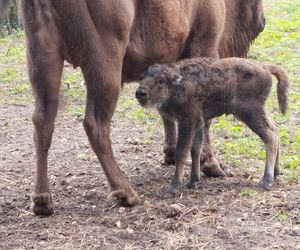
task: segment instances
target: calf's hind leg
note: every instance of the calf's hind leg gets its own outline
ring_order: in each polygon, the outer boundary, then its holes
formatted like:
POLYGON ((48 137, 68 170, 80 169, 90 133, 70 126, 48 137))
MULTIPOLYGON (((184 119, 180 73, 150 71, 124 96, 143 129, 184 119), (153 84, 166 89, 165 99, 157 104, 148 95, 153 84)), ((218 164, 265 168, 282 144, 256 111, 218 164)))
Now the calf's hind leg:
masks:
POLYGON ((274 173, 274 179, 276 179, 279 174, 280 176, 280 145, 278 142, 278 147, 276 159, 274 173))
POLYGON ((244 122, 248 125, 251 130, 258 134, 263 141, 265 145, 266 151, 266 161, 264 173, 263 178, 261 185, 264 189, 269 190, 271 189, 273 185, 274 179, 278 173, 279 169, 279 137, 277 129, 273 121, 269 118, 265 112, 262 107, 258 107, 254 108, 252 107, 251 111, 249 108, 241 109, 237 112, 237 116, 244 122))

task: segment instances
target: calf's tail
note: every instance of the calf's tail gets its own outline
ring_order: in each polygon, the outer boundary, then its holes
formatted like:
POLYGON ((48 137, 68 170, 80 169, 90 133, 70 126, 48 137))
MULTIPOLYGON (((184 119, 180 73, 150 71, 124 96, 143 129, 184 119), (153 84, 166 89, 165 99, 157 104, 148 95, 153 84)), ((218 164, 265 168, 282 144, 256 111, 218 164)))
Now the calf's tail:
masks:
POLYGON ((268 65, 264 64, 264 67, 268 69, 271 73, 272 74, 276 77, 278 81, 277 90, 277 94, 279 106, 280 110, 282 114, 285 114, 287 109, 288 95, 289 83, 287 71, 282 67, 277 65, 268 65))

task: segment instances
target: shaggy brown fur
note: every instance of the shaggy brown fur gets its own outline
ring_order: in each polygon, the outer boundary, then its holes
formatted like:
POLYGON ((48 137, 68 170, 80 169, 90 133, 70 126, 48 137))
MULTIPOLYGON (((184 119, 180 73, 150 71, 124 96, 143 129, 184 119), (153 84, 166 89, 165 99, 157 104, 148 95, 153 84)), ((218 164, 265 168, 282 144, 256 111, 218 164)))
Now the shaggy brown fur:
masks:
POLYGON ((276 76, 279 81, 277 91, 279 106, 282 113, 286 113, 287 105, 288 80, 286 71, 280 66, 263 64, 240 58, 216 59, 203 58, 197 59, 184 60, 169 66, 157 64, 149 67, 136 93, 136 97, 142 106, 154 106, 166 116, 173 117, 178 121, 178 142, 176 148, 176 169, 174 178, 168 192, 174 195, 182 183, 183 169, 189 150, 191 151, 192 163, 192 169, 189 186, 194 186, 200 179, 200 150, 202 145, 203 131, 203 125, 205 121, 223 114, 232 114, 242 121, 262 139, 266 147, 266 166, 262 184, 263 188, 268 189, 272 187, 273 181, 279 173, 279 136, 274 122, 269 118, 264 109, 264 105, 272 86, 272 74, 276 76))
MULTIPOLYGON (((242 27, 225 29, 229 32, 237 33, 246 30, 252 35, 254 29, 258 34, 264 21, 263 13, 257 9, 256 5, 245 3, 249 1, 235 0, 240 3, 244 2, 244 11, 251 13, 257 12, 247 18, 247 23, 243 23, 242 19, 235 21, 225 16, 225 5, 222 0, 167 0, 125 0, 119 1, 97 0, 21 0, 20 4, 27 41, 28 64, 30 79, 35 97, 35 110, 33 116, 33 121, 35 128, 34 137, 37 155, 37 168, 36 177, 32 199, 32 208, 35 214, 49 215, 53 212, 53 208, 47 174, 47 158, 54 127, 54 120, 57 112, 60 83, 64 60, 68 61, 75 67, 79 66, 82 70, 87 85, 87 99, 84 126, 91 145, 97 156, 103 168, 113 195, 126 204, 133 205, 139 201, 138 195, 128 182, 125 176, 118 166, 112 150, 110 138, 110 122, 115 109, 122 82, 138 80, 147 66, 153 63, 166 63, 175 61, 181 58, 200 56, 218 57, 219 43, 223 35, 225 19, 229 26, 238 25, 242 27)), ((173 159, 173 150, 177 139, 174 121, 164 118, 166 133, 165 149, 167 158, 173 159)), ((207 143, 206 163, 213 162, 212 166, 216 166, 215 170, 210 172, 215 173, 222 172, 212 154, 209 143, 207 143)), ((226 39, 222 42, 227 44, 224 48, 240 47, 237 34, 235 40, 226 39)), ((238 13, 241 9, 239 4, 226 8, 238 13)), ((226 56, 227 51, 241 51, 237 49, 223 49, 222 55, 226 56)), ((241 50, 246 51, 243 40, 241 44, 241 50)), ((254 37, 250 35, 248 45, 254 37)))
POLYGON ((221 58, 226 57, 246 57, 249 48, 250 43, 257 37, 259 33, 263 31, 265 24, 265 19, 263 13, 263 6, 262 1, 258 0, 225 0, 226 10, 226 19, 223 34, 220 42, 219 49, 219 54, 221 58), (238 44, 238 46, 233 46, 234 44, 238 44))

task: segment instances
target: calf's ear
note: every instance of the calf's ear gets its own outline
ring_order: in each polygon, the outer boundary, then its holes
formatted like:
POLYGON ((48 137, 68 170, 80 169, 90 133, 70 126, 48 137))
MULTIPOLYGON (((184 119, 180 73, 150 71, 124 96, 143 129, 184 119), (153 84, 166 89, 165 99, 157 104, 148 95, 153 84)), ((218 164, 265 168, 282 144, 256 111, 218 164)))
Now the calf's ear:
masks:
POLYGON ((157 64, 154 64, 150 66, 147 69, 146 74, 149 76, 154 76, 162 72, 163 67, 161 65, 157 64))

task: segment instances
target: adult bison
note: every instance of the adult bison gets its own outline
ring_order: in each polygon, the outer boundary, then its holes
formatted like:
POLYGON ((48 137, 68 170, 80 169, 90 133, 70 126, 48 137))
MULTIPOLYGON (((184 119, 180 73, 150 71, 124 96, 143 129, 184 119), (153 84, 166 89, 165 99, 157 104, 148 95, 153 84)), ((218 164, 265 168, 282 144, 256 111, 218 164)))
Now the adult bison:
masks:
MULTIPOLYGON (((35 110, 32 119, 35 127, 34 136, 37 160, 37 168, 34 189, 32 196, 32 209, 35 214, 49 215, 53 213, 53 205, 47 177, 47 157, 54 128, 54 120, 57 113, 59 90, 64 60, 81 69, 85 78, 87 91, 86 111, 83 124, 91 145, 103 168, 113 195, 122 203, 132 205, 139 201, 138 195, 128 182, 126 177, 119 168, 112 150, 110 138, 110 124, 122 83, 139 79, 141 74, 148 65, 155 63, 168 63, 179 59, 200 56, 245 56, 251 42, 264 28, 264 19, 261 0, 226 0, 224 5, 223 0, 118 0, 21 0, 20 4, 27 41, 28 68, 35 99, 35 110)), ((166 136, 164 149, 167 161, 172 162, 176 139, 175 122, 164 118, 166 136)), ((207 132, 205 138, 207 142, 204 149, 205 173, 209 175, 222 175, 223 173, 212 153, 207 132)))

